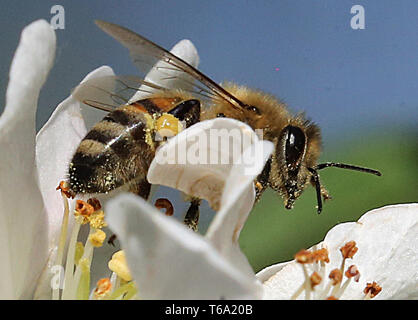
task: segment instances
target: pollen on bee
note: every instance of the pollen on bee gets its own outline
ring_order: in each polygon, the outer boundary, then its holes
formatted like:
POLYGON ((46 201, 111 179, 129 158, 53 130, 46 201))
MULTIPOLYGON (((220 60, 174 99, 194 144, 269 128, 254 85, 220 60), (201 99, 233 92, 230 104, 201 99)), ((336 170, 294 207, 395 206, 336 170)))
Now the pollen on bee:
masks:
POLYGON ((170 114, 164 113, 162 116, 157 119, 156 124, 156 130, 161 137, 169 137, 177 135, 177 134, 183 130, 183 126, 181 122, 177 118, 170 114))

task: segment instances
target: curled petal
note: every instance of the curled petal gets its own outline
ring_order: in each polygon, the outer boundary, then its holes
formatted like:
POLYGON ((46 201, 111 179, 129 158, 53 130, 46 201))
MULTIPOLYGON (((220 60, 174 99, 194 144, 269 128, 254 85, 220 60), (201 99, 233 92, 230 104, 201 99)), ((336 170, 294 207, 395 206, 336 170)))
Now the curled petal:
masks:
MULTIPOLYGON (((242 152, 248 147, 258 141, 256 134, 249 126, 237 120, 226 118, 218 118, 216 119, 199 122, 171 139, 157 151, 156 155, 150 166, 147 177, 148 181, 153 184, 160 184, 180 190, 190 195, 207 200, 213 209, 219 210, 221 204, 222 194, 226 181, 232 169, 242 159, 242 152), (234 137, 231 145, 230 137, 234 137)), ((244 174, 251 175, 251 163, 248 163, 244 174)))
MULTIPOLYGON (((36 157, 39 185, 46 207, 48 215, 51 245, 56 242, 62 218, 63 209, 62 200, 59 192, 55 190, 60 181, 65 179, 68 171, 68 166, 72 156, 81 140, 85 135, 87 130, 80 109, 80 103, 71 96, 59 104, 48 121, 38 133, 36 141, 36 157)), ((113 74, 111 67, 103 66, 93 71, 87 75, 83 81, 97 77, 113 74)))
POLYGON ((137 284, 140 298, 147 299, 253 299, 261 296, 260 284, 253 278, 242 273, 226 261, 210 243, 175 220, 162 214, 142 199, 133 195, 123 194, 108 202, 106 209, 110 228, 117 234, 126 253, 129 268, 133 277, 137 284))
POLYGON ((254 181, 256 177, 263 169, 265 164, 274 148, 272 143, 268 141, 260 141, 256 138, 254 143, 244 151, 240 164, 232 167, 224 187, 221 200, 221 209, 215 216, 209 227, 206 236, 217 250, 231 263, 240 270, 254 277, 254 273, 247 259, 240 249, 238 241, 240 233, 253 207, 255 198, 254 181), (245 164, 253 162, 252 174, 247 173, 247 168, 245 164))

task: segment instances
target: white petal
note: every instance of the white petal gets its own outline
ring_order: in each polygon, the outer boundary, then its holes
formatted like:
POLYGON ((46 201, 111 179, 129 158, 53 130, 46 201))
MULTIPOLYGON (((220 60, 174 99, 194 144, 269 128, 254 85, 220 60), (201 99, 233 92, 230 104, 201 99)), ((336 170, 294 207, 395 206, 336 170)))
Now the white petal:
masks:
POLYGON ((6 108, 0 119, 0 149, 2 153, 0 160, 0 251, 2 255, 0 262, 0 271, 2 282, 0 288, 0 298, 26 298, 31 297, 37 279, 46 262, 48 252, 47 247, 47 221, 41 194, 37 186, 35 166, 35 116, 39 92, 46 79, 48 73, 52 66, 55 52, 55 33, 47 22, 42 20, 32 23, 23 30, 20 42, 14 57, 10 71, 10 78, 6 96, 6 108))
POLYGON ((258 279, 263 283, 264 283, 281 270, 288 264, 292 262, 282 262, 284 263, 280 263, 273 265, 269 266, 261 270, 256 274, 257 278, 258 279))
MULTIPOLYGON (((191 89, 194 80, 188 75, 186 73, 167 69, 168 68, 174 68, 164 61, 159 61, 147 74, 144 80, 161 86, 167 89, 191 89)), ((187 40, 181 40, 172 48, 171 53, 172 53, 197 69, 199 62, 199 58, 197 50, 191 41, 187 40)), ((145 97, 148 93, 137 91, 135 95, 131 97, 130 102, 136 101, 145 97)), ((142 86, 139 88, 150 92, 154 92, 154 90, 147 86, 142 86)))
POLYGON ((117 234, 126 253, 130 270, 138 286, 140 299, 252 299, 260 297, 261 292, 259 283, 243 274, 228 263, 205 239, 191 231, 179 222, 160 213, 142 199, 133 195, 121 195, 109 202, 106 208, 110 228, 117 234))
MULTIPOLYGON (((88 130, 95 124, 101 120, 107 113, 106 111, 98 110, 98 109, 85 104, 81 104, 81 113, 85 123, 86 127, 88 130)), ((82 83, 93 78, 110 77, 114 76, 115 74, 112 68, 108 66, 101 66, 88 74, 81 82, 82 83)), ((99 101, 104 103, 112 99, 106 97, 99 100, 99 101)))
POLYGON ((255 196, 254 184, 253 182, 256 177, 263 169, 265 164, 273 150, 273 144, 268 141, 260 141, 256 138, 255 143, 246 149, 239 164, 233 166, 229 175, 226 181, 222 196, 220 211, 216 214, 208 229, 206 236, 214 246, 225 258, 237 268, 249 275, 254 276, 254 273, 247 259, 240 249, 238 241, 240 233, 254 204, 255 196), (246 173, 248 168, 244 163, 254 163, 251 174, 246 173))
MULTIPOLYGON (((219 210, 225 182, 233 167, 241 157, 244 150, 258 139, 253 130, 247 125, 239 121, 228 118, 218 118, 200 122, 183 131, 171 139, 157 151, 156 155, 150 166, 147 177, 150 183, 168 186, 182 191, 187 194, 207 200, 214 210, 219 210), (231 144, 229 135, 234 138, 231 144), (235 152, 231 152, 233 147, 235 152)), ((245 169, 250 170, 250 165, 245 169)))
MULTIPOLYGON (((327 272, 339 266, 341 262, 341 256, 339 248, 349 241, 353 240, 357 242, 358 251, 353 258, 346 261, 346 266, 353 264, 357 266, 361 274, 359 283, 352 282, 343 295, 341 299, 360 299, 364 296, 363 290, 367 283, 376 281, 383 289, 375 299, 418 299, 418 293, 418 230, 418 204, 405 204, 384 207, 370 211, 361 217, 358 222, 345 223, 338 225, 329 231, 323 242, 324 247, 328 247, 330 262, 327 266, 327 272)), ((294 262, 289 262, 274 275, 263 282, 265 291, 264 298, 269 299, 288 299, 303 281, 301 267, 294 262)))
POLYGON ((357 242, 358 251, 350 263, 357 265, 361 274, 360 281, 353 284, 342 298, 357 299, 363 297, 362 290, 368 282, 376 281, 383 289, 376 299, 418 299, 418 204, 405 204, 388 206, 370 211, 361 217, 348 234, 343 235, 331 229, 323 242, 334 252, 345 243, 352 240, 357 242))
MULTIPOLYGON (((51 246, 57 243, 57 238, 62 219, 63 211, 62 199, 59 192, 55 191, 60 181, 66 179, 69 163, 73 154, 81 140, 86 135, 86 128, 80 110, 80 103, 70 96, 59 104, 50 118, 37 135, 36 156, 39 184, 47 211, 48 215, 51 246)), ((83 81, 94 78, 108 75, 113 72, 111 68, 105 66, 97 69, 88 74, 83 81)))

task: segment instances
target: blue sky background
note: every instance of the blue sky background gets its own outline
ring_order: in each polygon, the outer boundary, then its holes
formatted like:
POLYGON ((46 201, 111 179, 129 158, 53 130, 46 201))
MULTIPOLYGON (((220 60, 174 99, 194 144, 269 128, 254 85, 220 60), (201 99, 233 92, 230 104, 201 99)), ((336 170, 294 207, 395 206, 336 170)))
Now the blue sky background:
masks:
POLYGON ((301 0, 297 1, 138 1, 127 0, 111 1, 20 1, 8 2, 0 12, 0 26, 2 33, 0 56, 0 96, 4 100, 8 71, 22 28, 30 22, 40 18, 51 20, 50 7, 56 3, 65 7, 65 30, 57 30, 58 48, 55 65, 41 94, 38 117, 38 128, 45 122, 55 107, 88 72, 104 64, 112 66, 117 74, 135 74, 136 70, 130 62, 127 51, 95 26, 92 20, 101 19, 125 26, 168 48, 183 38, 191 39, 199 51, 201 60, 200 69, 216 81, 230 80, 267 91, 283 99, 293 111, 305 110, 310 118, 321 126, 325 143, 341 138, 348 139, 354 130, 374 132, 416 127, 418 116, 418 2, 414 0, 390 1, 301 0), (351 8, 356 3, 365 7, 366 29, 354 30, 350 28, 351 8))

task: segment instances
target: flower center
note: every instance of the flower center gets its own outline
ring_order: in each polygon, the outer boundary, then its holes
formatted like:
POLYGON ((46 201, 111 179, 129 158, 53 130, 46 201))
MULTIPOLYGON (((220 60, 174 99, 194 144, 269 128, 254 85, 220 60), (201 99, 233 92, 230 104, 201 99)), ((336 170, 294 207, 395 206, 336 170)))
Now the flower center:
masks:
MULTIPOLYGON (((355 241, 350 241, 340 248, 342 258, 341 267, 330 271, 328 275, 328 281, 325 280, 326 272, 326 263, 329 263, 328 251, 325 247, 314 251, 302 250, 295 254, 295 261, 302 266, 305 280, 292 296, 291 299, 297 299, 304 291, 306 300, 314 299, 323 300, 339 300, 352 281, 358 282, 360 278, 360 273, 358 269, 354 264, 345 269, 346 260, 352 258, 358 250, 355 241)), ((370 299, 375 297, 382 289, 376 282, 368 283, 364 291, 364 299, 370 299)))
POLYGON ((109 268, 111 272, 110 278, 103 278, 98 281, 95 288, 91 289, 91 269, 94 250, 102 246, 106 238, 106 234, 102 229, 107 226, 104 212, 98 199, 92 198, 86 202, 81 200, 76 200, 74 215, 74 224, 71 233, 68 245, 66 246, 67 235, 70 216, 68 199, 75 197, 70 191, 67 183, 61 182, 57 189, 60 190, 64 203, 64 214, 58 246, 56 259, 54 269, 59 270, 58 274, 59 282, 51 281, 52 293, 52 298, 55 300, 79 299, 83 300, 92 299, 108 299, 112 300, 137 298, 137 290, 131 278, 123 251, 119 251, 113 255, 112 259, 109 263, 109 268), (87 225, 89 229, 89 234, 85 243, 79 242, 78 239, 79 232, 82 225, 87 225), (64 256, 66 256, 65 266, 63 265, 64 256))

